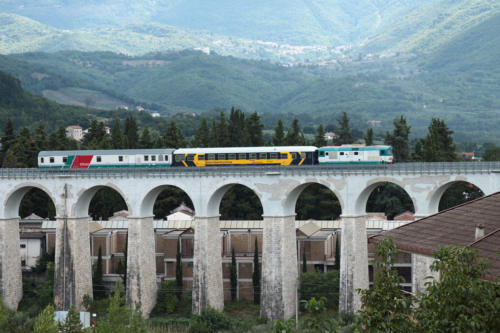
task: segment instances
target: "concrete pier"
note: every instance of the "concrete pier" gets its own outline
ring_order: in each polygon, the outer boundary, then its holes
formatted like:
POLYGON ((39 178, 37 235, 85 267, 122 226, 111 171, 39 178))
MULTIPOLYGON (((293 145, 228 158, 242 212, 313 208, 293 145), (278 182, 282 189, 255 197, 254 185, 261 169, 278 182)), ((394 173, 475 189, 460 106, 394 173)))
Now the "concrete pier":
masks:
POLYGON ((296 311, 297 281, 298 277, 297 264, 296 232, 295 225, 295 216, 288 216, 284 217, 264 217, 262 261, 261 302, 261 316, 268 318, 269 320, 286 319, 295 315, 296 311))
POLYGON ((19 303, 22 297, 22 284, 21 265, 20 248, 19 225, 19 218, 14 218, 12 219, 0 219, 0 269, 1 291, 3 304, 10 309, 16 310, 19 303))
POLYGON ((193 280, 192 303, 192 310, 194 314, 200 314, 202 309, 206 307, 211 307, 217 310, 222 311, 224 307, 221 254, 221 241, 219 216, 215 217, 195 217, 194 255, 193 280))
POLYGON ((425 283, 432 281, 431 277, 437 280, 439 279, 439 272, 435 272, 431 271, 430 266, 434 261, 434 257, 414 253, 413 252, 411 256, 412 260, 412 292, 415 294, 419 292, 424 292, 426 289, 425 283))
POLYGON ((77 218, 72 217, 70 218, 57 218, 55 258, 54 301, 56 310, 67 310, 72 306, 79 310, 83 310, 82 302, 85 295, 93 296, 92 285, 92 271, 90 253, 90 244, 88 224, 88 217, 77 218))
POLYGON ((153 224, 153 217, 128 217, 128 237, 127 260, 127 278, 126 295, 127 303, 135 308, 136 304, 140 304, 141 310, 145 317, 149 317, 150 313, 156 304, 157 288, 156 280, 155 243, 153 224))
POLYGON ((340 280, 339 293, 339 313, 353 313, 359 310, 362 304, 360 295, 356 289, 366 289, 369 287, 368 266, 368 258, 366 224, 364 216, 355 217, 343 216, 341 223, 342 234, 341 241, 340 280))

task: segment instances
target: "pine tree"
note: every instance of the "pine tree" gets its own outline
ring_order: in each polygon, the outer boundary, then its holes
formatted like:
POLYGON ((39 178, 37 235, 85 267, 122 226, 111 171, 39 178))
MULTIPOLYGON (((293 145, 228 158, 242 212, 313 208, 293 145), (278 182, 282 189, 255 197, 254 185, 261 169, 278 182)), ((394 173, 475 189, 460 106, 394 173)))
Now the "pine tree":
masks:
POLYGON ((140 145, 142 148, 149 149, 153 148, 153 141, 148 127, 146 126, 143 131, 140 140, 140 145))
POLYGON ((283 123, 281 119, 278 122, 277 126, 275 127, 274 134, 272 138, 272 144, 275 146, 283 146, 286 144, 286 140, 285 136, 283 123))
POLYGON ((327 144, 325 137, 325 133, 322 125, 320 124, 317 129, 317 133, 314 140, 314 144, 317 148, 318 147, 326 146, 327 144))
POLYGON ((131 116, 130 116, 125 119, 124 138, 124 147, 129 149, 133 149, 138 148, 139 135, 138 134, 138 128, 135 117, 131 116))
POLYGON ((45 308, 35 319, 34 328, 33 333, 53 333, 57 331, 57 326, 54 320, 55 316, 55 312, 53 304, 48 304, 45 308))
POLYGON ((335 144, 337 145, 350 144, 354 142, 354 138, 353 138, 349 122, 350 121, 346 112, 342 112, 342 114, 341 118, 337 119, 338 127, 337 135, 335 139, 335 144))
POLYGON ((102 250, 101 246, 99 246, 98 253, 98 258, 96 263, 95 263, 93 275, 92 279, 93 287, 93 291, 94 299, 101 299, 105 298, 106 292, 105 294, 105 290, 103 278, 103 269, 102 254, 102 250))
POLYGON ((252 279, 253 281, 253 296, 254 304, 260 304, 260 284, 261 276, 259 262, 259 260, 258 241, 256 236, 255 241, 254 250, 253 271, 252 279))
POLYGON ((247 146, 249 141, 248 134, 246 126, 245 117, 244 113, 239 109, 235 110, 233 106, 229 118, 229 124, 228 128, 229 134, 229 145, 236 147, 247 146))
POLYGON ((339 237, 338 233, 336 233, 335 244, 335 266, 333 266, 337 269, 340 269, 340 254, 341 256, 339 242, 339 237))
POLYGON ((200 125, 197 131, 194 139, 193 144, 196 147, 209 147, 210 139, 210 132, 206 118, 202 118, 201 124, 200 125))
POLYGON ((14 142, 15 142, 16 138, 14 130, 14 126, 12 121, 9 117, 6 122, 4 129, 4 136, 1 137, 1 145, 2 143, 0 150, 0 162, 4 163, 3 162, 4 157, 6 153, 14 142))
POLYGON ((263 146, 264 144, 263 134, 262 132, 263 126, 261 122, 260 117, 257 112, 253 112, 250 116, 246 121, 246 126, 249 137, 249 142, 250 146, 263 146))
POLYGON ((424 161, 429 162, 435 162, 456 161, 457 157, 455 153, 455 145, 452 137, 453 131, 449 130, 444 121, 433 117, 428 129, 428 133, 422 144, 422 156, 424 161))
POLYGON ((68 312, 66 316, 65 322, 59 325, 59 332, 68 333, 81 332, 82 324, 81 325, 79 314, 73 306, 71 307, 70 307, 68 312))
POLYGON ((410 160, 409 135, 411 127, 407 125, 406 119, 402 116, 398 118, 393 119, 394 129, 392 134, 388 132, 386 134, 385 143, 392 146, 393 150, 394 162, 405 162, 410 160))
POLYGON ((365 143, 366 146, 370 146, 373 145, 373 130, 372 128, 368 128, 364 137, 365 143))
POLYGON ((164 136, 163 138, 165 147, 169 148, 173 148, 177 149, 178 148, 184 147, 186 146, 186 142, 181 130, 178 128, 174 120, 171 120, 168 126, 164 136))
POLYGON ((219 136, 217 124, 215 119, 212 119, 212 123, 210 131, 209 140, 209 147, 220 147, 219 142, 219 136))
POLYGON ((179 236, 177 244, 176 263, 176 275, 177 291, 176 295, 179 300, 181 299, 183 290, 183 271, 182 262, 181 243, 180 238, 179 236))
POLYGON ((11 148, 5 154, 3 158, 2 164, 2 168, 15 168, 20 167, 20 166, 14 153, 11 148))
POLYGON ((115 118, 111 134, 112 146, 115 149, 122 149, 124 148, 123 143, 123 136, 120 125, 120 120, 117 118, 115 118))
POLYGON ((224 111, 223 110, 220 114, 219 122, 218 127, 218 146, 221 147, 227 147, 231 145, 229 134, 228 126, 227 125, 224 111))
POLYGON ((286 138, 286 144, 292 146, 297 146, 304 145, 305 143, 305 139, 299 125, 299 120, 295 117, 292 123, 292 129, 287 133, 286 138))
POLYGON ((37 127, 34 134, 35 144, 36 150, 38 151, 42 151, 47 150, 48 146, 47 132, 46 132, 45 128, 45 124, 42 122, 40 122, 37 127))
POLYGON ((232 248, 232 258, 230 272, 231 293, 231 300, 234 301, 236 300, 237 296, 238 281, 237 280, 237 265, 236 261, 234 248, 232 248))

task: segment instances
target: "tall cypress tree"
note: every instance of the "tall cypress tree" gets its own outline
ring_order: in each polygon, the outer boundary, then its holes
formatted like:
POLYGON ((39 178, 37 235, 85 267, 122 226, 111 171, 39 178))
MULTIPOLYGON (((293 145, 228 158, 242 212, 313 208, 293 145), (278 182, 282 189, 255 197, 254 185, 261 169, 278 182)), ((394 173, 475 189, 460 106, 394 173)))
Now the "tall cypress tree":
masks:
POLYGON ((335 140, 335 144, 337 145, 350 144, 354 142, 354 138, 353 138, 349 122, 350 121, 346 112, 343 112, 341 118, 337 119, 338 126, 337 135, 335 140))
POLYGON ((394 162, 404 162, 410 160, 409 135, 411 127, 407 125, 406 119, 402 116, 399 118, 395 118, 393 121, 394 129, 392 133, 386 132, 385 143, 392 146, 393 150, 394 162))
POLYGON ((327 143, 325 137, 325 133, 322 125, 321 123, 318 127, 316 135, 314 140, 314 144, 317 148, 318 147, 326 146, 327 143))
POLYGON ((232 107, 231 112, 229 118, 229 124, 228 128, 229 134, 229 143, 231 146, 238 147, 245 146, 249 145, 249 141, 248 132, 246 127, 245 116, 242 110, 232 107))
POLYGON ((143 130, 140 140, 140 145, 142 148, 149 149, 153 148, 153 141, 148 127, 146 126, 143 130))
POLYGON ((334 266, 336 269, 340 269, 340 255, 339 238, 338 233, 336 233, 335 244, 335 266, 334 266))
POLYGON ((133 149, 138 148, 139 136, 138 132, 138 128, 135 117, 131 116, 130 116, 125 119, 124 138, 124 147, 129 149, 133 149))
POLYGON ((176 263, 176 271, 177 295, 178 299, 181 299, 183 290, 183 275, 182 260, 182 256, 180 244, 180 238, 179 236, 177 244, 176 263))
POLYGON ((366 133, 364 137, 365 143, 366 146, 370 146, 373 145, 373 130, 372 128, 368 128, 366 133))
POLYGON ((93 279, 92 277, 94 299, 101 299, 105 298, 105 290, 103 278, 103 269, 102 254, 102 250, 101 246, 99 246, 98 253, 98 257, 97 261, 94 266, 93 279))
POLYGON ((292 127, 291 130, 287 132, 286 139, 286 144, 292 146, 297 146, 304 145, 305 143, 305 139, 299 125, 299 120, 295 117, 292 123, 292 127))
POLYGON ((115 118, 111 134, 112 146, 115 149, 120 149, 124 148, 123 143, 123 134, 121 130, 120 124, 120 120, 117 118, 115 118))
POLYGON ((253 279, 253 296, 254 304, 260 304, 260 284, 261 276, 259 262, 259 256, 258 245, 257 236, 255 239, 254 251, 253 270, 252 281, 253 279))
POLYGON ((278 123, 274 130, 274 134, 272 138, 272 144, 275 146, 283 146, 286 144, 286 140, 285 136, 283 123, 281 119, 278 122, 278 123))
POLYGON ((215 119, 212 119, 212 125, 210 130, 209 141, 209 147, 220 147, 219 140, 219 138, 218 127, 215 119))
POLYGON ((201 124, 200 125, 197 131, 194 139, 193 144, 196 147, 209 147, 210 141, 210 132, 206 118, 202 118, 201 124))
POLYGON ((302 254, 303 252, 302 261, 302 269, 303 273, 307 273, 307 259, 305 247, 303 244, 302 249, 302 254))
POLYGON ((229 134, 229 130, 227 124, 225 115, 224 111, 221 111, 219 120, 218 129, 218 145, 221 147, 227 147, 231 145, 229 134))
POLYGON ((232 258, 230 270, 231 293, 231 300, 235 302, 237 295, 238 282, 237 281, 237 265, 236 261, 234 248, 232 248, 232 258))
POLYGON ((252 146, 263 146, 264 144, 263 134, 262 132, 263 126, 261 122, 260 117, 257 112, 253 112, 250 116, 246 121, 246 126, 249 137, 249 144, 252 146))
POLYGON ((182 132, 177 126, 174 120, 171 120, 168 126, 164 135, 164 145, 168 148, 177 148, 184 147, 186 146, 186 142, 182 132))
POLYGON ((449 130, 444 121, 437 118, 432 118, 431 122, 428 129, 428 133, 422 144, 422 155, 425 162, 435 162, 456 161, 457 157, 455 153, 455 145, 452 137, 453 131, 449 130))

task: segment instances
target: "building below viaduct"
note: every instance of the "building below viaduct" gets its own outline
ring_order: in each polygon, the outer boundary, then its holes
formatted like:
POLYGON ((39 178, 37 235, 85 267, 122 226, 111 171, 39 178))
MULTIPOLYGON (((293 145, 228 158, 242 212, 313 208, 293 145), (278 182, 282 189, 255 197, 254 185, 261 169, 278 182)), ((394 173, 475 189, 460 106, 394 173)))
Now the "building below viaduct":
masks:
POLYGON ((437 212, 440 198, 447 188, 459 181, 471 182, 487 195, 500 190, 500 163, 421 163, 391 165, 379 167, 262 167, 143 170, 95 170, 77 171, 73 170, 45 171, 34 169, 0 169, 0 261, 1 289, 4 303, 11 308, 16 308, 22 296, 19 229, 19 206, 24 195, 34 187, 46 192, 56 207, 55 271, 54 300, 57 309, 66 309, 73 305, 80 308, 84 295, 92 295, 91 257, 88 218, 89 204, 95 193, 103 187, 112 188, 120 194, 126 203, 128 212, 127 301, 131 304, 140 303, 145 314, 149 313, 155 304, 157 286, 156 269, 155 235, 153 225, 153 206, 158 195, 168 186, 178 187, 190 197, 195 209, 193 263, 193 312, 198 313, 206 306, 221 310, 223 306, 223 278, 221 256, 216 254, 221 253, 219 208, 222 197, 236 183, 247 187, 257 195, 263 207, 262 241, 261 315, 270 319, 287 318, 295 314, 298 269, 297 264, 295 205, 300 194, 309 184, 320 184, 331 190, 338 198, 341 208, 340 228, 342 237, 341 250, 339 311, 352 312, 361 308, 361 298, 355 290, 368 288, 369 282, 366 219, 366 204, 371 193, 377 186, 390 182, 403 188, 412 200, 416 217, 424 217, 437 212))

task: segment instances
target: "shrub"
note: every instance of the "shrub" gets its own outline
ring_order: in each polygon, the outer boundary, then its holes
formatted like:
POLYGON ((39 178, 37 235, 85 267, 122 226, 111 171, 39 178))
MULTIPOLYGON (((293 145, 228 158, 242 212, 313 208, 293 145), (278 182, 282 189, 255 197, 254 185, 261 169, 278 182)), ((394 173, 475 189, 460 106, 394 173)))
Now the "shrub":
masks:
MULTIPOLYGON (((209 332, 216 332, 220 330, 231 329, 231 322, 227 316, 223 313, 216 310, 212 308, 208 307, 209 308, 205 308, 201 311, 201 315, 197 317, 195 323, 199 323, 208 328, 209 332)), ((199 325, 195 325, 195 327, 199 327, 199 325)), ((190 331, 191 333, 191 328, 190 331)))
POLYGON ((299 291, 301 299, 310 299, 314 297, 318 300, 321 296, 326 298, 326 306, 328 309, 337 310, 338 306, 339 288, 339 275, 337 269, 326 273, 315 272, 307 273, 302 273, 300 280, 300 287, 299 291))

